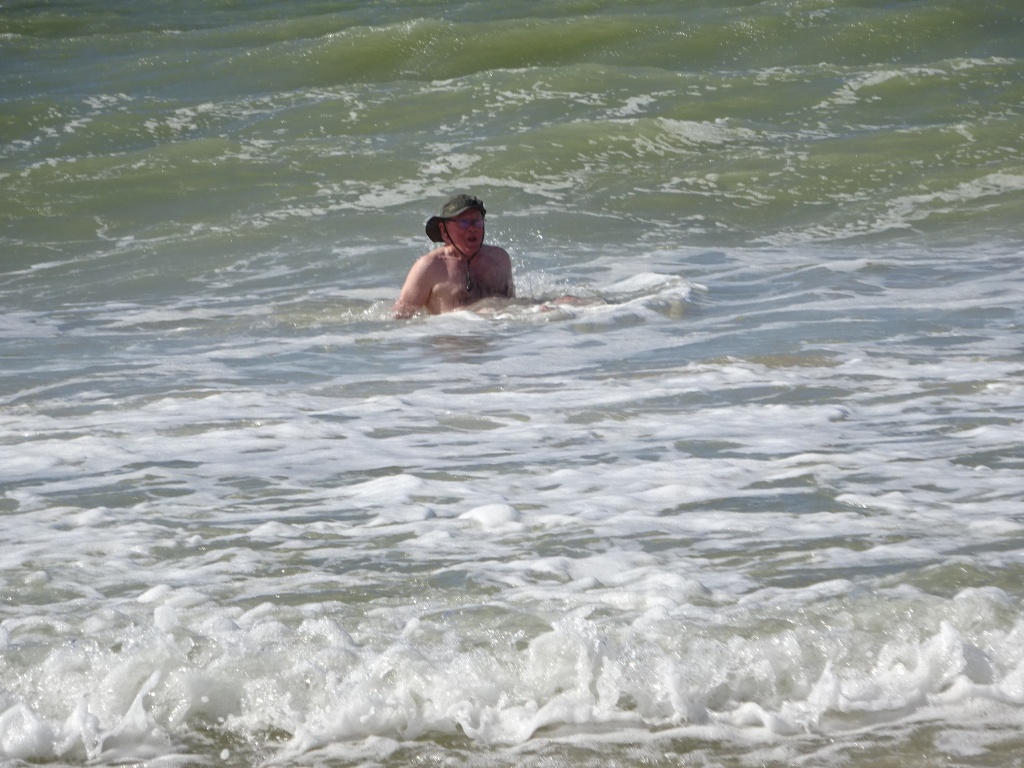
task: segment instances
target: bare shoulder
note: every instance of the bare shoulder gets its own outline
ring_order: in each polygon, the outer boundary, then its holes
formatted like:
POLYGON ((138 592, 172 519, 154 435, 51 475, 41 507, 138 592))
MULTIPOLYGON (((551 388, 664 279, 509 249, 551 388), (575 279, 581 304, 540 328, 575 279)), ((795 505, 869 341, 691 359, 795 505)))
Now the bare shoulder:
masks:
POLYGON ((511 270, 511 257, 505 249, 498 246, 490 245, 484 245, 481 249, 481 254, 496 268, 504 272, 511 270))
POLYGON ((434 249, 420 256, 414 263, 414 267, 422 270, 426 270, 432 267, 443 264, 446 248, 443 246, 434 249))
POLYGON ((417 284, 424 288, 431 287, 436 283, 445 281, 448 271, 445 247, 440 247, 433 250, 419 257, 413 264, 407 277, 406 285, 417 284))
POLYGON ((481 251, 494 258, 498 258, 510 260, 510 257, 508 253, 505 249, 498 246, 486 244, 481 247, 481 251))

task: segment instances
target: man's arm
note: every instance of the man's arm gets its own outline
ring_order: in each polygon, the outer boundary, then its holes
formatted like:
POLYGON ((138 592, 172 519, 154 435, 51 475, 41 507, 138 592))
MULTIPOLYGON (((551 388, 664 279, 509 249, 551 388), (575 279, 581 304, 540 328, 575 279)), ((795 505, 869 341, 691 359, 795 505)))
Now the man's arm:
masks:
POLYGON ((499 249, 502 263, 502 267, 506 277, 505 296, 510 299, 515 298, 515 291, 512 270, 512 265, 510 255, 503 249, 499 249))
POLYGON ((393 314, 396 319, 405 319, 411 317, 420 309, 426 306, 435 282, 431 275, 433 262, 432 253, 419 258, 413 265, 408 274, 399 296, 393 307, 393 314))

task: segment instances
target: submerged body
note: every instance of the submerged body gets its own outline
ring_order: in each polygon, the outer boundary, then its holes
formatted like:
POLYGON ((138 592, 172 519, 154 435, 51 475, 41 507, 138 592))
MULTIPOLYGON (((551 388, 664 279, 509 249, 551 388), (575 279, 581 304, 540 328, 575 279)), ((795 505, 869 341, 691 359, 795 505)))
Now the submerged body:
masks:
POLYGON ((500 247, 484 245, 468 260, 451 246, 447 245, 435 249, 419 258, 411 269, 393 311, 397 317, 411 317, 418 309, 424 309, 433 315, 465 308, 481 300, 496 297, 513 298, 515 294, 511 273, 511 261, 507 252, 500 247))
POLYGON ((426 231, 431 240, 444 243, 418 259, 410 270, 393 310, 397 318, 408 318, 421 309, 436 314, 466 308, 483 299, 496 298, 514 298, 515 294, 510 256, 502 247, 484 244, 486 211, 480 199, 466 195, 455 195, 444 203, 440 215, 427 220, 426 231))

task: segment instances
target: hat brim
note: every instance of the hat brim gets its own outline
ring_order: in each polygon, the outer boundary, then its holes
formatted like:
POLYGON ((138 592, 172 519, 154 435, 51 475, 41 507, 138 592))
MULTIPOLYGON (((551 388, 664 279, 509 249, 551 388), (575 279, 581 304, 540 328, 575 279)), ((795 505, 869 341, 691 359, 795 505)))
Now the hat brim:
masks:
POLYGON ((432 242, 443 242, 443 238, 440 231, 440 223, 446 219, 437 216, 433 216, 425 223, 425 230, 428 237, 432 242))

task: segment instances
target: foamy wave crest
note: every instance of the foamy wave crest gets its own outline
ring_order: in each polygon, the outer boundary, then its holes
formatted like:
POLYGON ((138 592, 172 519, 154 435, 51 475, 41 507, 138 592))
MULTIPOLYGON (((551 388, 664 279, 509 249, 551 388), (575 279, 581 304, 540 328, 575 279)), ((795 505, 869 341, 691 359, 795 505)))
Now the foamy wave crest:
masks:
MULTIPOLYGON (((763 729, 776 734, 852 732, 865 723, 896 722, 917 711, 936 713, 983 704, 1024 706, 1024 623, 1000 627, 995 617, 1006 611, 1010 598, 998 590, 965 590, 948 602, 920 596, 859 596, 850 582, 823 583, 800 598, 806 618, 747 635, 738 628, 782 608, 796 616, 785 592, 768 590, 730 606, 696 581, 636 573, 629 588, 581 576, 577 589, 607 606, 631 607, 629 620, 602 618, 591 608, 578 608, 547 624, 542 617, 479 602, 387 615, 371 609, 364 619, 346 623, 322 615, 331 603, 292 609, 261 602, 248 609, 217 607, 215 597, 194 589, 153 588, 116 611, 107 610, 86 620, 81 638, 51 648, 17 681, 8 679, 0 722, 0 756, 11 760, 83 759, 109 763, 188 751, 178 739, 190 730, 206 728, 285 760, 333 745, 357 750, 368 737, 406 742, 424 737, 459 736, 481 744, 515 746, 545 735, 701 726, 729 730, 763 729), (909 608, 927 615, 934 629, 924 632, 895 620, 888 635, 863 643, 875 624, 909 608), (848 625, 819 625, 814 616, 838 600, 846 605, 848 625), (39 698, 29 698, 21 687, 30 682, 39 698), (728 617, 728 624, 710 621, 712 612, 728 617)), ((58 629, 56 624, 7 622, 3 634, 5 657, 23 657, 33 634, 58 629)), ((323 589, 311 575, 306 588, 323 589)))

